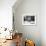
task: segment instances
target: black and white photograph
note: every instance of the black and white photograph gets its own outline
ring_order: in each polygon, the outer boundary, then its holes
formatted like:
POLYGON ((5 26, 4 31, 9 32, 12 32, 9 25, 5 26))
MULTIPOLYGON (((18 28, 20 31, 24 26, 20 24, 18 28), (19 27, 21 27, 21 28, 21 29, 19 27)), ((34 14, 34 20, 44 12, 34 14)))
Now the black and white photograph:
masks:
POLYGON ((25 25, 36 25, 36 15, 26 15, 22 16, 22 24, 25 25))

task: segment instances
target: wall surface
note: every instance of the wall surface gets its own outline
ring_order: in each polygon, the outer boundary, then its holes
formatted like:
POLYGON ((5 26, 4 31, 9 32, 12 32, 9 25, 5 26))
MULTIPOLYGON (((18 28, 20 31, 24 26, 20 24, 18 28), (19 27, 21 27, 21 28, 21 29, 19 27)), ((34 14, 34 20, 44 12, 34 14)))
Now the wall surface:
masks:
POLYGON ((46 33, 46 30, 45 32, 46 28, 45 29, 46 25, 46 21, 45 20, 46 15, 45 11, 46 13, 46 8, 45 3, 46 5, 45 1, 46 2, 45 0, 24 0, 18 5, 16 2, 17 6, 17 8, 15 4, 13 7, 13 11, 14 17, 15 22, 14 20, 15 28, 17 30, 19 31, 17 32, 22 32, 23 34, 23 36, 26 40, 26 38, 29 39, 34 40, 36 45, 37 46, 46 46, 46 43, 45 45, 46 41, 45 42, 46 38, 45 40, 46 36, 45 37, 46 33), (22 25, 22 17, 24 14, 28 14, 26 13, 33 14, 31 13, 36 13, 36 25, 32 26, 33 25, 27 26, 22 25), (44 30, 44 31, 43 32, 43 30, 44 30), (44 39, 44 40, 43 41, 43 39, 44 39))
POLYGON ((12 7, 16 1, 17 0, 0 0, 0 27, 8 27, 6 28, 12 29, 12 7))
POLYGON ((46 46, 46 0, 42 0, 41 3, 41 14, 40 18, 41 28, 41 34, 42 46, 46 46))

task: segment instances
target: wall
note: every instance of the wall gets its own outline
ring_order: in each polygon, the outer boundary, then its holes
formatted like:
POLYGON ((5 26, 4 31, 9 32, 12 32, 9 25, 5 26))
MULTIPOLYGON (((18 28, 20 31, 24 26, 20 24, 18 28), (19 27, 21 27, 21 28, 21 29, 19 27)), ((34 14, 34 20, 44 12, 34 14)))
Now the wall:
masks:
POLYGON ((22 32, 23 34, 24 39, 25 38, 28 37, 26 38, 31 39, 35 41, 36 46, 46 46, 46 0, 23 0, 18 6, 18 4, 17 2, 15 6, 15 3, 13 7, 13 11, 15 18, 14 17, 15 20, 14 25, 15 23, 15 29, 19 30, 18 31, 18 32, 22 32), (26 26, 22 25, 22 15, 27 13, 36 13, 37 15, 37 21, 36 19, 37 22, 35 26, 26 26), (17 7, 16 8, 16 6, 17 6, 17 7))
POLYGON ((40 21, 41 25, 40 23, 41 27, 41 31, 40 29, 41 33, 41 36, 42 46, 46 46, 46 0, 42 0, 41 3, 41 12, 40 21))
POLYGON ((36 45, 37 46, 41 46, 41 32, 40 25, 41 27, 40 23, 40 19, 41 13, 40 15, 41 11, 41 0, 23 0, 18 6, 17 4, 17 8, 15 4, 13 7, 13 11, 15 22, 14 21, 15 27, 16 30, 17 28, 18 32, 22 32, 23 34, 23 36, 26 40, 26 38, 29 39, 34 40, 36 45), (37 18, 36 23, 37 24, 33 26, 29 25, 31 26, 26 26, 22 25, 22 18, 23 14, 27 14, 25 13, 36 13, 36 18, 37 16, 36 20, 37 18))
POLYGON ((6 27, 10 29, 12 29, 12 8, 13 4, 17 1, 15 0, 0 0, 0 27, 6 27))

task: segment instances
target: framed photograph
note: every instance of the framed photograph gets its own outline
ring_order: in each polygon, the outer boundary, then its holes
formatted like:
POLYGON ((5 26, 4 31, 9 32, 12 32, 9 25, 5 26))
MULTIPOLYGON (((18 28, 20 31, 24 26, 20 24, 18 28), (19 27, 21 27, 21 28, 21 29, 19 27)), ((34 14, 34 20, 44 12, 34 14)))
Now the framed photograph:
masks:
POLYGON ((22 24, 25 25, 36 25, 36 15, 34 14, 35 15, 31 14, 24 14, 22 17, 22 24))

